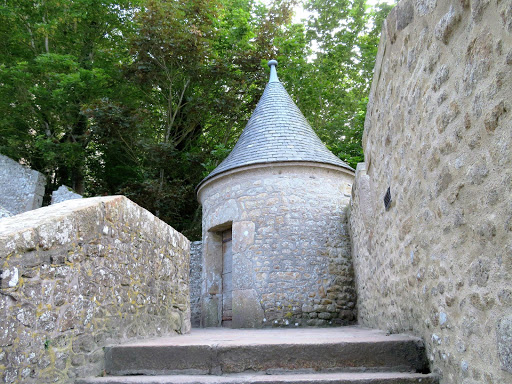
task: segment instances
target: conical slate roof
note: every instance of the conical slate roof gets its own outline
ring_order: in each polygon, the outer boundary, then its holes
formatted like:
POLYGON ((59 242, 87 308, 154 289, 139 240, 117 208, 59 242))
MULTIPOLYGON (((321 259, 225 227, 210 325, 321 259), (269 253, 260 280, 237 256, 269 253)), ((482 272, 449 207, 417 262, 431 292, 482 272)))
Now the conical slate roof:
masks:
POLYGON ((204 179, 198 187, 211 178, 222 173, 241 167, 256 164, 261 164, 278 162, 303 161, 330 164, 352 170, 354 170, 328 150, 315 133, 301 112, 278 79, 275 67, 278 63, 272 59, 269 63, 271 70, 270 79, 258 104, 234 148, 227 158, 204 179))

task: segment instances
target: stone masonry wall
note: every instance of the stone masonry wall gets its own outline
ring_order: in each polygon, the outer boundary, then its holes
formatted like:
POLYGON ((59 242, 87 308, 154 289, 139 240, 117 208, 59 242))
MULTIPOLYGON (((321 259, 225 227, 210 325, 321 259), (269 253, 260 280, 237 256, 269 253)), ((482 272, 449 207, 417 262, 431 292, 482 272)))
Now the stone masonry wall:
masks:
POLYGON ((0 154, 0 205, 9 212, 14 215, 41 207, 45 191, 46 180, 43 174, 24 166, 13 160, 5 156, 0 154))
POLYGON ((75 377, 94 376, 103 373, 103 346, 130 339, 188 332, 190 328, 188 240, 169 226, 123 196, 71 200, 1 220, 0 229, 0 377, 4 383, 72 383, 75 377))
POLYGON ((215 312, 220 304, 222 283, 219 276, 212 272, 215 263, 221 258, 220 251, 216 246, 221 240, 215 231, 225 227, 226 222, 232 227, 233 249, 233 327, 287 326, 312 325, 316 326, 348 324, 354 321, 355 294, 346 213, 353 176, 335 167, 314 166, 310 163, 295 165, 267 165, 235 173, 211 182, 198 192, 203 208, 203 244, 205 259, 203 309, 206 320, 202 326, 215 326, 219 315, 215 312))
POLYGON ((200 327, 201 309, 201 297, 202 275, 202 241, 196 241, 191 243, 190 248, 190 291, 191 313, 191 327, 200 327))
POLYGON ((359 322, 365 326, 387 329, 391 332, 409 332, 424 338, 433 370, 440 373, 444 384, 500 384, 512 382, 512 0, 410 0, 400 2, 387 19, 383 29, 368 108, 363 141, 366 163, 358 167, 354 186, 350 220, 357 291, 359 322), (389 186, 393 203, 385 210, 383 199, 389 186))

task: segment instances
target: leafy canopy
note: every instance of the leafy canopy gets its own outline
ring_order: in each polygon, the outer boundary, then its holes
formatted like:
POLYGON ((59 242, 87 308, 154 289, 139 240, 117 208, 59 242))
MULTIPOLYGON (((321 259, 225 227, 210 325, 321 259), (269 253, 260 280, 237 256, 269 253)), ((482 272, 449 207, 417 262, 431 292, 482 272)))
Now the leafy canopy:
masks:
POLYGON ((363 159, 361 140, 367 100, 381 24, 392 6, 384 3, 370 9, 364 0, 304 0, 303 6, 310 12, 307 20, 296 24, 291 20, 299 0, 273 0, 266 5, 255 0, 4 0, 0 7, 0 152, 44 173, 48 179, 47 200, 51 191, 64 184, 87 196, 123 193, 191 238, 200 237, 200 210, 195 198, 195 186, 226 157, 236 142, 261 95, 267 80, 266 63, 270 58, 279 60, 279 77, 320 137, 335 154, 353 166, 363 159))

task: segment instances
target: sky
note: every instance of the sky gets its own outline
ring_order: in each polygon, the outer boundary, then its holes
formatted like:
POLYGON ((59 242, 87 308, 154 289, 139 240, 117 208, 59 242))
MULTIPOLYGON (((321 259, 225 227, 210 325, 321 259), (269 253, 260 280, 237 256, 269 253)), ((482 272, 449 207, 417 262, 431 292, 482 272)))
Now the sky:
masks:
MULTIPOLYGON (((303 19, 307 18, 309 12, 305 12, 300 4, 296 7, 295 12, 295 14, 293 18, 293 22, 298 23, 300 23, 301 19, 303 19)), ((367 4, 370 5, 374 5, 385 0, 367 0, 367 4)), ((268 4, 270 3, 270 0, 262 0, 263 3, 268 4)), ((392 1, 387 1, 390 2, 392 1)))

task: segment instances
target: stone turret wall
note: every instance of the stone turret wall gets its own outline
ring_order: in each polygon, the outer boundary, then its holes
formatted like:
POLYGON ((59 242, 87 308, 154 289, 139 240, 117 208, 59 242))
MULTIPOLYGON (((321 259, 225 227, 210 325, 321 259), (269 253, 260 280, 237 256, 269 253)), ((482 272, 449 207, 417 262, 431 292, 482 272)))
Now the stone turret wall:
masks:
POLYGON ((123 340, 189 332, 190 326, 189 279, 189 241, 182 235, 147 211, 122 196, 72 200, 0 220, 0 377, 4 383, 72 383, 75 377, 99 376, 104 368, 103 347, 123 340))
POLYGON ((320 326, 348 324, 355 320, 355 294, 346 213, 353 177, 351 173, 339 167, 304 162, 300 163, 278 163, 244 168, 208 182, 197 192, 203 208, 203 253, 202 326, 219 326, 222 297, 222 239, 219 232, 232 227, 233 327, 288 326, 292 327, 309 325, 320 326))
POLYGON ((43 174, 24 166, 13 160, 5 156, 0 154, 0 205, 11 214, 14 215, 41 207, 45 191, 46 180, 43 174))
POLYGON ((442 384, 476 383, 499 384, 512 382, 512 2, 508 0, 403 0, 387 18, 383 28, 365 126, 363 142, 366 162, 358 167, 354 184, 350 219, 358 301, 359 322, 363 325, 395 332, 410 332, 425 339, 433 370, 442 374, 442 384), (391 193, 391 206, 386 211, 383 200, 389 186, 391 193))

